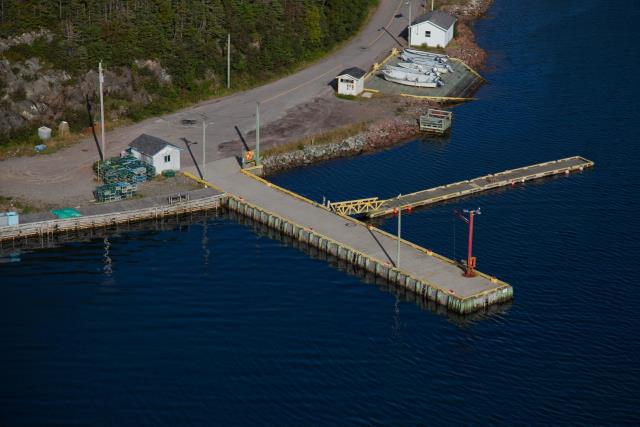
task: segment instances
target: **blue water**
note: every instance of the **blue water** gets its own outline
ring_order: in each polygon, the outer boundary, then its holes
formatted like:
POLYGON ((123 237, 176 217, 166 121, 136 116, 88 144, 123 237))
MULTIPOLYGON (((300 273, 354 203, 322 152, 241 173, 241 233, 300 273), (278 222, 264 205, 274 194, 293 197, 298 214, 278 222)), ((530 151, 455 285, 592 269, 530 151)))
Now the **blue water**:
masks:
MULTIPOLYGON (((456 259, 464 256, 464 228, 450 214, 454 208, 483 207, 477 223, 476 253, 479 268, 513 284, 516 293, 514 303, 466 320, 437 312, 379 284, 372 283, 223 215, 168 231, 139 231, 112 235, 106 245, 102 238, 22 254, 20 262, 0 264, 0 425, 254 425, 384 424, 389 425, 636 424, 640 423, 640 341, 638 337, 640 291, 637 285, 639 223, 637 129, 640 107, 640 89, 634 80, 639 64, 640 8, 635 1, 576 0, 496 1, 487 18, 476 23, 477 39, 490 53, 488 84, 478 92, 479 101, 455 108, 454 130, 449 139, 410 142, 382 152, 320 164, 274 176, 273 181, 318 200, 376 196, 387 197, 505 169, 577 154, 596 161, 595 169, 420 210, 403 218, 403 236, 456 259)), ((379 225, 394 232, 393 218, 379 225)))

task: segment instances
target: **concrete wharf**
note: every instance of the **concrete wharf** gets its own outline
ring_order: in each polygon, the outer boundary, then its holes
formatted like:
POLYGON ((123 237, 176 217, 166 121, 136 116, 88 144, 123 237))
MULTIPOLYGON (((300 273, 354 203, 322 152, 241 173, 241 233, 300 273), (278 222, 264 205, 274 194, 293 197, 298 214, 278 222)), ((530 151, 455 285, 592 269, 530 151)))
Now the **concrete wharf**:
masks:
POLYGON ((412 193, 384 201, 376 208, 364 214, 370 218, 393 214, 395 210, 428 205, 469 195, 501 187, 509 186, 554 175, 568 174, 573 171, 581 171, 586 168, 594 166, 594 162, 579 156, 562 159, 504 171, 499 173, 482 176, 474 179, 462 181, 412 193))
MULTIPOLYGON (((41 240, 57 234, 104 228, 152 219, 177 218, 181 215, 221 207, 225 207, 275 231, 359 269, 366 274, 371 274, 421 298, 437 304, 452 313, 465 315, 496 304, 510 301, 513 297, 513 288, 505 282, 481 272, 471 278, 464 277, 462 267, 454 261, 404 239, 400 239, 401 263, 397 265, 396 252, 399 242, 396 236, 331 209, 271 183, 241 168, 234 157, 210 163, 206 182, 187 172, 185 175, 209 188, 192 191, 190 197, 170 198, 161 204, 152 201, 153 206, 135 208, 128 210, 111 206, 97 206, 93 209, 114 209, 107 212, 93 212, 87 216, 61 220, 35 220, 17 226, 0 228, 0 249, 6 249, 5 242, 13 248, 18 243, 26 243, 31 236, 41 240)), ((392 212, 394 208, 424 205, 507 185, 593 166, 594 162, 580 157, 572 157, 507 171, 404 196, 379 203, 375 199, 368 204, 377 208, 369 214, 376 216, 392 212)), ((132 200, 129 204, 140 203, 132 200)))
POLYGON ((218 160, 208 165, 207 181, 201 180, 188 173, 184 174, 206 185, 225 192, 228 196, 227 205, 229 209, 326 253, 437 303, 458 314, 470 313, 497 303, 509 301, 513 296, 513 289, 509 284, 480 272, 473 278, 464 278, 462 269, 453 261, 430 250, 403 239, 400 241, 401 253, 401 264, 397 267, 395 257, 398 241, 395 236, 345 215, 336 214, 324 206, 273 184, 240 168, 235 158, 218 160))
POLYGON ((182 198, 178 201, 173 201, 171 197, 163 197, 163 202, 159 203, 155 200, 151 200, 152 205, 148 207, 144 200, 129 200, 120 202, 101 204, 82 209, 83 216, 66 219, 41 219, 41 215, 35 214, 17 226, 0 227, 0 248, 15 245, 16 241, 32 238, 47 238, 60 233, 75 232, 85 230, 105 228, 121 224, 127 224, 146 220, 163 219, 200 211, 219 208, 224 206, 226 198, 225 194, 212 189, 201 189, 189 192, 189 198, 182 198))

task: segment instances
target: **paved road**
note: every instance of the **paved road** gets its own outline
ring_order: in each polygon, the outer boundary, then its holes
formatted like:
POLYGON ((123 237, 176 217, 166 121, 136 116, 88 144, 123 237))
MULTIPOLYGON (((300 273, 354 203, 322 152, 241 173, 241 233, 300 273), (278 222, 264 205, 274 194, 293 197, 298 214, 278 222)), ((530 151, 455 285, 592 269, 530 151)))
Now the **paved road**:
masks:
MULTIPOLYGON (((381 0, 378 8, 363 30, 342 48, 324 59, 294 74, 257 88, 203 103, 178 112, 117 129, 107 134, 107 152, 109 156, 117 155, 134 138, 144 132, 183 146, 182 137, 201 144, 202 134, 201 123, 191 128, 181 126, 181 119, 185 117, 201 119, 201 115, 207 116, 207 121, 213 123, 207 130, 207 162, 229 156, 229 152, 219 152, 218 143, 239 139, 236 127, 244 134, 255 130, 255 109, 257 101, 261 102, 261 122, 265 125, 281 119, 289 109, 310 102, 319 97, 333 97, 329 84, 341 69, 353 66, 369 69, 373 63, 385 56, 392 47, 397 46, 396 39, 409 22, 406 17, 397 15, 408 11, 404 0, 381 0)), ((86 141, 51 155, 17 159, 0 162, 0 194, 7 196, 21 196, 56 203, 73 203, 91 198, 91 192, 95 184, 91 179, 91 165, 95 158, 95 149, 92 142, 86 141)), ((197 162, 201 161, 202 145, 193 147, 197 162)), ((422 12, 422 5, 414 1, 413 17, 422 12)), ((193 164, 187 152, 182 157, 185 165, 193 164)), ((246 141, 252 146, 254 141, 246 141)))
MULTIPOLYGON (((362 223, 354 223, 329 211, 293 197, 240 173, 238 163, 233 159, 222 159, 211 164, 212 168, 209 174, 209 181, 223 190, 240 197, 248 202, 277 214, 298 224, 313 228, 316 232, 349 246, 380 261, 393 265, 397 258, 397 240, 375 230, 370 230, 362 223)), ((413 247, 403 243, 401 247, 401 259, 400 266, 402 270, 421 280, 430 282, 445 290, 450 290, 462 297, 468 297, 487 290, 493 290, 507 286, 499 282, 495 284, 483 277, 466 278, 462 274, 462 270, 433 256, 429 256, 413 247)))

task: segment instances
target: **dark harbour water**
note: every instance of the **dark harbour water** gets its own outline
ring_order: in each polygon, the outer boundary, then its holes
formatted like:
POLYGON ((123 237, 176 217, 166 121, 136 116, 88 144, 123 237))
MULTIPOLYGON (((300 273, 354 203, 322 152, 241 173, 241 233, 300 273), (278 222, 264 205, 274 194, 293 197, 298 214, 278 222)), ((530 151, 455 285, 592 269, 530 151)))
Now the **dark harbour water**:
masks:
MULTIPOLYGON (((223 214, 169 230, 140 230, 100 238, 22 254, 20 262, 0 263, 0 425, 285 425, 362 424, 411 425, 640 424, 640 366, 638 260, 640 231, 638 134, 640 95, 638 84, 640 3, 633 1, 576 0, 496 1, 488 17, 476 23, 478 41, 491 53, 489 83, 478 92, 479 101, 455 108, 454 133, 446 140, 413 141, 383 152, 325 163, 275 176, 274 182, 319 200, 324 196, 334 200, 375 195, 386 197, 527 164, 578 154, 596 161, 596 169, 417 211, 403 218, 404 237, 449 256, 463 257, 464 228, 452 220, 451 209, 481 206, 476 244, 479 268, 514 284, 514 304, 464 320, 444 314, 363 278, 223 214)), ((380 225, 394 232, 393 219, 380 225)))

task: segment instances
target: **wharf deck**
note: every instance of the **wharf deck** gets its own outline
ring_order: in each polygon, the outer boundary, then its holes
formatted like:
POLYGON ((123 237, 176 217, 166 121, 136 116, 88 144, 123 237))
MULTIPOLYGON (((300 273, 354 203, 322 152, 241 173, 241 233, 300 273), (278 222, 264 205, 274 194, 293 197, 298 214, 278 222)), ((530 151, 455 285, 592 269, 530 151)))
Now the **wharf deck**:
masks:
POLYGON ((19 239, 27 239, 33 237, 51 236, 55 234, 105 227, 167 217, 216 208, 223 206, 227 195, 212 189, 199 189, 188 193, 190 197, 178 202, 171 203, 165 195, 147 200, 128 200, 119 202, 95 205, 81 208, 83 216, 65 219, 50 219, 51 214, 45 213, 26 215, 18 226, 12 226, 0 227, 0 249, 3 241, 14 242, 19 239))
POLYGON ((558 160, 546 162, 483 176, 476 178, 403 195, 397 198, 385 200, 378 209, 365 213, 369 217, 377 217, 392 214, 395 210, 428 205, 485 191, 496 188, 503 187, 554 175, 565 174, 572 171, 581 170, 593 166, 594 162, 579 156, 575 156, 558 160))
POLYGON ((473 278, 465 278, 455 262, 408 241, 401 239, 401 266, 395 266, 397 241, 395 236, 346 216, 334 213, 325 207, 241 170, 235 159, 225 159, 213 163, 208 169, 207 181, 211 186, 224 190, 229 196, 228 204, 229 208, 308 244, 393 282, 442 305, 457 313, 468 313, 495 303, 511 300, 513 293, 511 286, 506 283, 482 273, 473 278))

